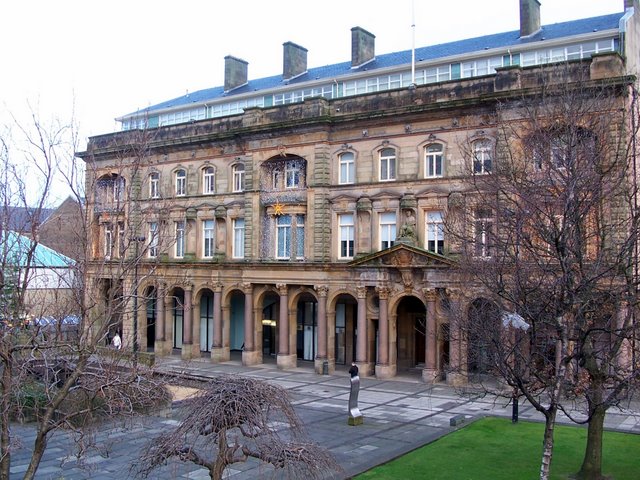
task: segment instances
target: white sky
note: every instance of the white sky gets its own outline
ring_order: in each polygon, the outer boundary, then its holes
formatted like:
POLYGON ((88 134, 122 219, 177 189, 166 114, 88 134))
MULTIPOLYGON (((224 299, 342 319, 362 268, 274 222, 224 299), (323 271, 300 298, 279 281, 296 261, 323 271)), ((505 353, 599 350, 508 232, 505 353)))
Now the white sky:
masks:
MULTIPOLYGON (((20 119, 27 110, 27 101, 34 105, 42 116, 68 119, 74 104, 82 138, 117 130, 115 117, 194 91, 223 84, 224 56, 231 54, 249 62, 249 77, 253 79, 282 73, 282 43, 291 41, 308 49, 308 67, 350 61, 351 28, 358 25, 376 35, 376 54, 411 49, 412 0, 324 0, 312 2, 297 0, 245 0, 227 1, 205 0, 3 0, 0 6, 0 123, 6 118, 2 111, 10 111, 20 119)), ((416 47, 424 46, 519 28, 519 0, 415 0, 416 47)), ((623 11, 623 0, 542 0, 541 17, 544 24, 623 11)))

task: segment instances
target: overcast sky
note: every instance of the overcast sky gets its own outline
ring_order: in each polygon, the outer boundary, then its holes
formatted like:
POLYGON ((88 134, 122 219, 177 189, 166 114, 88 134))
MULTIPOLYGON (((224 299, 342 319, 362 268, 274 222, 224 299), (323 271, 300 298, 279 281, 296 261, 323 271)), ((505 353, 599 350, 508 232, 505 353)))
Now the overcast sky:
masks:
MULTIPOLYGON (((311 2, 298 0, 237 0, 233 1, 195 0, 3 0, 0 6, 0 41, 2 73, 0 77, 0 108, 21 118, 28 102, 38 106, 40 115, 68 118, 73 104, 82 139, 116 130, 115 117, 194 91, 223 84, 224 56, 230 54, 248 61, 249 78, 258 78, 282 73, 282 43, 291 41, 308 49, 308 67, 314 67, 350 60, 350 29, 357 25, 376 35, 376 53, 382 54, 411 48, 412 0, 324 0, 311 2)), ((415 0, 415 38, 418 47, 519 28, 519 0, 415 0)), ((623 0, 542 0, 541 15, 543 24, 623 11, 623 0)))

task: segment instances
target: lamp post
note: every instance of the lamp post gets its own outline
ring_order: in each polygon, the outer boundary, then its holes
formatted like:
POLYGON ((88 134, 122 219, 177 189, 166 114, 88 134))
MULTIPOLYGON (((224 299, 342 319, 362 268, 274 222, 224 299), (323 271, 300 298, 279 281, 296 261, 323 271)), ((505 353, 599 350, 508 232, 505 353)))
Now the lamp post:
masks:
POLYGON ((133 348, 134 358, 136 358, 139 350, 138 335, 138 275, 139 253, 139 244, 145 241, 145 236, 135 236, 130 239, 135 243, 134 274, 134 287, 133 310, 134 308, 133 317, 133 348))

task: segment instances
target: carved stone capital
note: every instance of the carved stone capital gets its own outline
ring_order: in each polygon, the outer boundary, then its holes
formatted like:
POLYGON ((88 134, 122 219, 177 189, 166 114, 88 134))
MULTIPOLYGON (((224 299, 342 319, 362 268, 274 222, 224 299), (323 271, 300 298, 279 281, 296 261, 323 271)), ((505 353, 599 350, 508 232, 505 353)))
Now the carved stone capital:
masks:
POLYGON ((276 283, 276 288, 280 296, 284 296, 288 295, 288 288, 287 284, 281 283, 277 284, 276 283))
POLYGON ((437 298, 437 293, 436 289, 432 288, 424 288, 423 290, 423 294, 427 302, 435 302, 437 298))
POLYGON ((327 297, 329 289, 330 288, 326 285, 319 285, 314 287, 319 296, 322 297, 327 297))
POLYGON ((244 293, 247 294, 252 294, 253 292, 253 285, 250 283, 241 283, 240 286, 244 293))
POLYGON ((377 291, 380 300, 388 300, 390 292, 390 289, 386 286, 377 286, 376 289, 376 293, 377 291))
POLYGON ((224 285, 220 282, 215 282, 212 287, 214 292, 222 292, 223 286, 224 285))
POLYGON ((367 294, 367 287, 365 286, 359 286, 357 287, 356 288, 356 292, 357 298, 360 298, 365 299, 367 294))

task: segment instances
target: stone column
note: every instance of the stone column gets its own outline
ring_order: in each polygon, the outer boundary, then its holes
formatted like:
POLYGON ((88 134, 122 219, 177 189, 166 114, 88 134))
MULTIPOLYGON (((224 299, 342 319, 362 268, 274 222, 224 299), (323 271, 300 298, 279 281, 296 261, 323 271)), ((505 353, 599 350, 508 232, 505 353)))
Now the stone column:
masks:
POLYGON ((375 367, 376 377, 381 378, 388 378, 395 375, 395 370, 389 363, 389 314, 388 310, 389 288, 385 286, 378 286, 376 289, 379 298, 378 351, 378 360, 375 367))
POLYGON ((174 317, 174 297, 170 295, 165 297, 165 323, 164 321, 165 332, 164 349, 167 354, 172 354, 173 350, 173 343, 174 333, 173 329, 174 317))
POLYGON ((447 383, 454 386, 459 386, 467 383, 467 375, 466 377, 467 366, 465 333, 463 327, 463 307, 463 299, 461 291, 456 288, 447 288, 446 291, 449 297, 450 309, 451 313, 449 325, 449 337, 450 353, 449 372, 447 372, 447 383))
POLYGON ((437 334, 436 305, 437 295, 435 289, 424 289, 423 292, 427 304, 426 313, 425 348, 425 367, 422 372, 422 377, 425 382, 430 383, 434 383, 438 376, 437 361, 437 334))
POLYGON ((193 323, 192 286, 189 285, 184 287, 184 299, 183 334, 182 357, 184 359, 191 359, 193 355, 192 349, 193 347, 193 323))
POLYGON ((315 288, 318 294, 317 327, 317 354, 315 360, 315 372, 322 375, 323 369, 323 364, 327 359, 327 303, 328 287, 325 285, 315 286, 315 288))
POLYGON ((279 369, 295 368, 297 365, 297 360, 295 355, 290 355, 290 338, 288 296, 288 286, 285 284, 277 284, 276 286, 280 297, 279 302, 278 333, 278 347, 277 364, 279 369))
POLYGON ((243 283, 242 287, 245 294, 244 321, 244 349, 242 353, 242 361, 245 366, 259 363, 259 352, 256 351, 255 346, 255 327, 253 303, 253 285, 250 283, 243 283))
POLYGON ((359 375, 364 377, 371 375, 372 367, 372 362, 368 362, 367 341, 368 337, 367 327, 368 323, 366 303, 367 287, 361 286, 356 288, 357 300, 357 334, 356 355, 356 359, 359 369, 359 375))
POLYGON ((223 320, 221 304, 222 291, 223 285, 220 283, 216 283, 213 288, 213 336, 211 352, 211 360, 216 363, 229 360, 230 353, 228 348, 225 350, 223 343, 223 320))
POLYGON ((166 354, 165 345, 166 338, 165 329, 165 295, 166 285, 163 283, 159 283, 157 287, 156 298, 156 313, 155 336, 154 354, 158 356, 162 356, 166 354))

